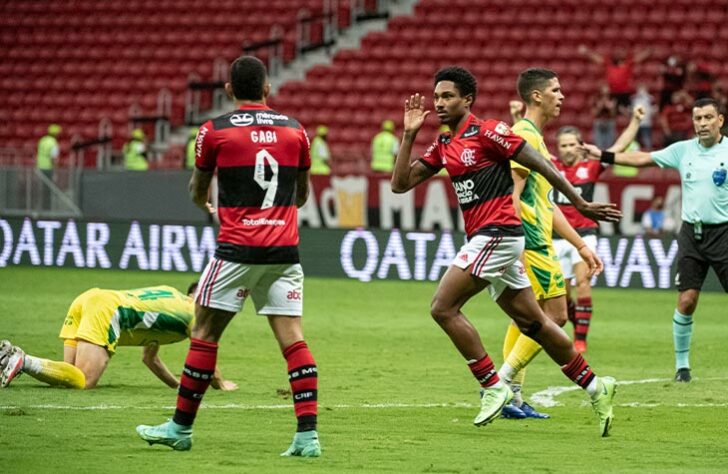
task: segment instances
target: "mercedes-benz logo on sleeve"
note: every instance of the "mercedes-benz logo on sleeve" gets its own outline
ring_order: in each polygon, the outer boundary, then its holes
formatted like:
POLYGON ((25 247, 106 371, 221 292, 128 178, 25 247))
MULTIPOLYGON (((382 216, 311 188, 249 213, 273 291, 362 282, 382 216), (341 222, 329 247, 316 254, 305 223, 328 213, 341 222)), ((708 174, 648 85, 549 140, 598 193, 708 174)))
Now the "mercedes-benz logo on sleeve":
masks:
POLYGON ((235 114, 230 117, 231 124, 237 127, 243 127, 252 125, 255 121, 253 115, 246 113, 240 114, 235 114))

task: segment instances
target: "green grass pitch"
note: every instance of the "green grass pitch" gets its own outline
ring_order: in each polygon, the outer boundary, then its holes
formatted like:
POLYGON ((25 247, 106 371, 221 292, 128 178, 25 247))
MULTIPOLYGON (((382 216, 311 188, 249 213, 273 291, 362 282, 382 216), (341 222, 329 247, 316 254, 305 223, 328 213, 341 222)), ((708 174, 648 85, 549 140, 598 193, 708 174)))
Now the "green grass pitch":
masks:
MULTIPOLYGON (((544 353, 531 364, 526 380, 527 396, 537 394, 560 405, 542 409, 553 415, 551 420, 501 420, 480 429, 470 424, 478 409, 478 387, 458 353, 427 312, 435 283, 361 282, 310 278, 305 285, 305 333, 319 367, 319 430, 324 452, 320 459, 280 458, 295 429, 284 361, 264 319, 253 314, 251 304, 232 322, 221 343, 219 362, 225 376, 241 384, 240 390, 228 394, 209 390, 195 426, 193 451, 181 453, 159 446, 150 447, 136 437, 134 426, 162 422, 172 414, 176 393, 162 384, 142 365, 140 348, 120 347, 95 391, 77 391, 47 387, 25 374, 0 393, 0 471, 5 473, 68 472, 218 472, 395 472, 399 473, 554 472, 725 472, 728 455, 728 352, 725 348, 728 313, 725 294, 702 294, 696 319, 691 358, 695 380, 690 384, 671 383, 674 368, 670 321, 677 294, 663 291, 597 290, 594 296, 595 308, 588 359, 597 373, 613 375, 619 380, 612 437, 598 437, 598 423, 580 390, 544 392, 550 387, 572 386, 544 353)), ((0 268, 0 338, 8 338, 33 355, 62 359, 62 346, 57 336, 66 309, 75 296, 89 287, 122 289, 168 283, 183 290, 196 275, 162 273, 20 268, 0 268)), ((480 294, 464 308, 497 364, 502 361, 501 344, 508 320, 485 294, 480 294)), ((180 371, 188 343, 164 346, 159 354, 175 373, 180 371)))

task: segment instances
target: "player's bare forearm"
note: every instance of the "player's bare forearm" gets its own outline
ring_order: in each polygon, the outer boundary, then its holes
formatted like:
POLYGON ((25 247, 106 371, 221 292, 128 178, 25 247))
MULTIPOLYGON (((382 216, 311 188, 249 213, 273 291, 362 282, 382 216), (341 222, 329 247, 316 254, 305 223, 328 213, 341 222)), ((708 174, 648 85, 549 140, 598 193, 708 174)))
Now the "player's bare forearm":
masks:
POLYGON ((644 116, 644 112, 640 113, 639 106, 633 114, 628 125, 612 146, 607 149, 607 151, 615 152, 622 152, 633 142, 638 132, 641 120, 644 116))
POLYGON ((418 161, 410 162, 411 150, 418 131, 405 131, 403 137, 401 145, 395 161, 395 165, 391 181, 391 188, 394 193, 405 193, 414 187, 432 176, 434 173, 423 165, 418 161))
POLYGON ((189 190, 190 196, 194 204, 207 212, 208 210, 209 188, 214 174, 213 172, 203 171, 195 168, 189 183, 189 190))
POLYGON ((586 202, 563 176, 557 171, 555 167, 530 145, 526 143, 519 153, 513 159, 513 160, 526 167, 541 174, 551 185, 568 198, 571 203, 578 207, 585 204, 586 202))
POLYGON ((179 380, 173 375, 158 356, 158 345, 153 345, 151 346, 145 346, 144 350, 143 361, 144 363, 156 377, 171 388, 178 388, 179 384, 179 380))
POLYGON ((582 215, 594 220, 601 220, 611 222, 618 222, 622 215, 621 211, 617 210, 615 204, 610 204, 591 202, 585 201, 569 182, 556 170, 555 166, 527 143, 513 159, 517 162, 530 169, 539 173, 555 188, 569 200, 582 215))
POLYGON ((297 208, 302 207, 306 202, 308 198, 309 194, 309 184, 310 170, 304 171, 299 171, 297 176, 296 195, 296 204, 297 208))
POLYGON ((554 231, 576 248, 579 249, 586 244, 573 227, 569 223, 558 206, 554 205, 553 226, 554 231))

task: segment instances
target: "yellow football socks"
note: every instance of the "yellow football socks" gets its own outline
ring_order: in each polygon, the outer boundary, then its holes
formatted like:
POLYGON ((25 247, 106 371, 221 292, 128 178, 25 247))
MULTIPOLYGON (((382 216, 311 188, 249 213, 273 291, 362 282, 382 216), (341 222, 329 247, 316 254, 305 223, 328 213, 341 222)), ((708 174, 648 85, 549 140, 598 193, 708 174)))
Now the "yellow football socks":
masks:
POLYGON ((541 346, 534 340, 522 334, 518 338, 512 349, 504 361, 517 371, 522 371, 541 350, 541 346))
POLYGON ((85 389, 85 375, 80 369, 69 363, 49 360, 26 355, 23 371, 38 380, 51 385, 58 385, 70 388, 81 389, 85 389))

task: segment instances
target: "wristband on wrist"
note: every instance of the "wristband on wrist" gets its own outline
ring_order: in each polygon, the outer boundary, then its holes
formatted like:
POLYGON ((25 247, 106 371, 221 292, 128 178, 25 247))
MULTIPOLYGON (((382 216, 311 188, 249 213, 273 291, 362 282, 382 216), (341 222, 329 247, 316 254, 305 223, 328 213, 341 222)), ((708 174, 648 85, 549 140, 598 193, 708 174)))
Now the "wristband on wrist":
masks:
POLYGON ((601 155, 600 162, 606 164, 614 164, 616 155, 614 152, 612 152, 605 150, 601 150, 601 155))

